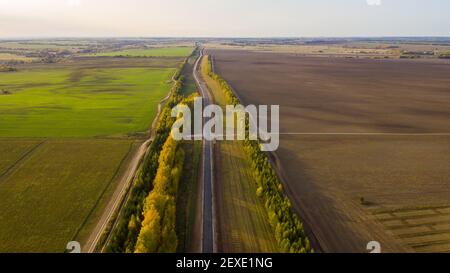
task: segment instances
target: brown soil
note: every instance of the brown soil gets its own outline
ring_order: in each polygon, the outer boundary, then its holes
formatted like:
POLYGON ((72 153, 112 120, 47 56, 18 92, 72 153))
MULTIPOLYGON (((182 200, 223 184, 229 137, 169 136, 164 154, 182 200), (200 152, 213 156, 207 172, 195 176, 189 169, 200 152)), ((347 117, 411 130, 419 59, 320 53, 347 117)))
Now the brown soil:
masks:
POLYGON ((324 252, 366 252, 367 242, 374 240, 381 242, 384 252, 423 251, 450 251, 449 231, 444 224, 450 220, 450 216, 439 212, 450 204, 450 80, 450 64, 444 61, 384 60, 303 57, 286 54, 245 52, 245 51, 209 50, 214 57, 217 72, 231 84, 245 104, 278 104, 281 108, 281 133, 297 133, 292 135, 282 135, 280 148, 276 153, 281 171, 286 178, 287 190, 297 210, 313 233, 324 252), (431 230, 419 233, 413 218, 406 218, 394 231, 380 216, 387 215, 397 221, 396 210, 417 211, 430 206, 434 208, 433 219, 438 219, 442 228, 437 232, 432 229, 437 225, 432 221, 421 223, 431 230))

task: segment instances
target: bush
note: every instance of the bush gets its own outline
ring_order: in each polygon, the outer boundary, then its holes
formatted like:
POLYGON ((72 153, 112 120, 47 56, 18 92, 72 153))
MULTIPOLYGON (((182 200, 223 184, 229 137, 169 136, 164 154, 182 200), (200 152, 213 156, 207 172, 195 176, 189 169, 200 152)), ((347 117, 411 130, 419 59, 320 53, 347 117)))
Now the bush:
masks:
POLYGON ((9 95, 13 93, 8 90, 4 89, 3 88, 0 92, 0 95, 9 95))
POLYGON ((0 72, 15 72, 18 70, 14 67, 5 65, 1 65, 0 68, 0 72))
POLYGON ((450 53, 443 53, 439 55, 439 58, 442 59, 450 59, 450 53))

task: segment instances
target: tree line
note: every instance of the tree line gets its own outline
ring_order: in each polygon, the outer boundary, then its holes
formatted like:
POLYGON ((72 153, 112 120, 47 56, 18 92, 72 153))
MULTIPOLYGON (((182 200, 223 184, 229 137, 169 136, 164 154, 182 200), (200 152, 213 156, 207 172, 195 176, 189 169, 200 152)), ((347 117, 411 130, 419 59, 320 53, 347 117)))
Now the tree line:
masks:
POLYGON ((0 72, 16 72, 17 70, 17 68, 7 65, 0 65, 0 72))
MULTIPOLYGON (((172 253, 176 252, 178 244, 178 240, 176 232, 176 203, 180 181, 185 160, 185 152, 181 142, 175 140, 169 134, 160 154, 158 169, 153 184, 153 189, 147 197, 144 204, 143 219, 139 235, 136 242, 135 253, 172 253)), ((179 103, 192 108, 193 106, 195 95, 189 97, 184 99, 179 103)))
POLYGON ((159 167, 153 184, 154 188, 146 199, 144 207, 142 225, 135 249, 136 253, 175 253, 177 248, 176 219, 176 198, 178 191, 179 183, 184 162, 184 151, 180 143, 169 136, 162 150, 159 160, 159 167))
POLYGON ((156 126, 155 131, 154 138, 144 158, 142 166, 137 173, 130 190, 129 196, 118 217, 117 223, 116 227, 112 230, 111 238, 106 247, 106 252, 115 253, 132 253, 136 251, 136 245, 145 217, 144 212, 146 207, 148 194, 154 189, 154 181, 158 171, 160 154, 169 136, 175 119, 171 117, 171 110, 183 100, 181 93, 184 81, 184 77, 180 74, 187 62, 189 56, 179 67, 173 77, 174 83, 171 91, 171 95, 162 111, 156 126))
MULTIPOLYGON (((273 228, 278 245, 283 252, 300 253, 309 253, 314 252, 306 235, 302 224, 299 218, 292 209, 292 205, 290 201, 286 196, 284 192, 283 186, 270 162, 266 153, 261 150, 260 141, 252 141, 247 138, 244 142, 245 150, 252 163, 252 169, 257 181, 257 189, 256 194, 264 202, 270 224, 273 228)), ((208 58, 206 71, 210 77, 218 83, 226 96, 228 104, 237 105, 241 103, 227 82, 213 71, 210 56, 208 58)), ((246 123, 246 130, 249 131, 249 119, 247 116, 246 123)))

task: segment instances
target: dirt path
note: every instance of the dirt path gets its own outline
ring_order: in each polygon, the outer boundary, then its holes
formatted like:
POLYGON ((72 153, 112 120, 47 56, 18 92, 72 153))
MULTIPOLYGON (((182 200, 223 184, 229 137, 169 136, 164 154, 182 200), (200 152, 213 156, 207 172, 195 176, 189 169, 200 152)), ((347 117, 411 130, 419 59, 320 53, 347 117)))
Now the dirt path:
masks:
MULTIPOLYGON (((173 86, 168 94, 158 105, 158 110, 157 115, 154 120, 153 120, 148 139, 143 143, 135 153, 130 161, 126 170, 122 176, 113 195, 110 200, 96 226, 89 237, 86 243, 82 247, 82 252, 89 253, 94 253, 99 242, 102 236, 106 231, 106 229, 112 218, 115 213, 120 210, 129 191, 130 186, 134 179, 137 171, 147 152, 148 148, 155 136, 157 123, 161 114, 164 104, 171 96, 173 92, 173 86)), ((175 73, 172 77, 172 82, 176 82, 175 73)))
POLYGON ((115 212, 117 211, 120 206, 124 197, 128 191, 129 186, 132 182, 143 158, 151 141, 150 139, 141 145, 131 160, 127 169, 120 179, 118 186, 113 195, 96 227, 95 227, 83 249, 83 252, 93 253, 107 226, 115 212))

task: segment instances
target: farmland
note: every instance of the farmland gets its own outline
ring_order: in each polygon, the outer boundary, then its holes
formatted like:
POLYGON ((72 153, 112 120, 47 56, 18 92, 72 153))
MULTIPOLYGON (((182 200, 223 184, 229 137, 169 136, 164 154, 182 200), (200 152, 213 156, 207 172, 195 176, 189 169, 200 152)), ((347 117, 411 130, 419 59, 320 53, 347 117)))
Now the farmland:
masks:
POLYGON ((285 180, 288 194, 320 247, 315 248, 327 252, 365 252, 367 242, 374 240, 380 241, 384 251, 446 252, 450 250, 448 246, 448 218, 450 171, 447 163, 450 159, 450 107, 449 78, 450 68, 447 61, 431 60, 384 60, 333 58, 321 58, 288 54, 215 49, 209 51, 214 57, 216 72, 231 84, 245 104, 278 104, 281 108, 281 147, 274 155, 279 173, 285 180))
POLYGON ((0 97, 0 111, 2 115, 0 122, 0 137, 88 137, 117 135, 121 136, 131 133, 145 132, 148 128, 149 122, 156 116, 156 108, 146 106, 157 104, 165 95, 170 86, 170 79, 176 68, 128 67, 126 62, 119 68, 110 68, 98 63, 96 68, 83 67, 83 62, 88 62, 93 65, 97 64, 95 60, 85 60, 80 64, 61 67, 36 66, 28 70, 21 70, 15 73, 0 73, 0 87, 8 90, 13 94, 0 97), (92 119, 94 112, 96 117, 92 119))
POLYGON ((217 183, 219 187, 216 192, 219 206, 218 211, 220 251, 226 253, 252 253, 256 252, 267 253, 271 253, 278 252, 278 246, 275 240, 274 233, 272 228, 267 220, 267 213, 261 201, 256 194, 257 187, 256 181, 252 175, 250 162, 243 150, 243 143, 228 141, 218 143, 216 150, 216 160, 219 172, 217 176, 217 183))
POLYGON ((82 48, 87 45, 80 45, 80 43, 74 42, 69 43, 67 42, 42 41, 38 42, 34 41, 6 41, 4 42, 0 42, 0 49, 26 50, 62 50, 78 48, 82 48))
POLYGON ((36 140, 30 140, 26 141, 22 140, 10 140, 8 141, 3 141, 0 147, 0 153, 2 156, 0 159, 0 176, 3 176, 7 171, 13 167, 16 162, 30 152, 31 150, 42 141, 36 140))
MULTIPOLYGON (((184 58, 191 53, 182 56, 180 52, 164 57, 164 49, 160 49, 159 57, 149 58, 80 57, 71 52, 49 61, 41 60, 30 63, 14 63, 14 71, 0 73, 0 172, 0 252, 64 252, 67 242, 74 240, 84 243, 89 237, 121 181, 127 177, 128 167, 143 142, 147 139, 152 122, 157 114, 159 102, 167 95, 172 86, 172 77, 184 58)), ((0 46, 24 54, 41 54, 48 50, 62 50, 59 46, 76 47, 76 40, 66 44, 46 43, 1 43, 0 46)))
POLYGON ((399 38, 384 39, 382 38, 367 39, 325 38, 321 39, 317 38, 302 38, 298 39, 286 39, 288 40, 276 39, 254 40, 239 39, 227 41, 225 40, 209 41, 208 46, 211 49, 223 49, 241 51, 241 50, 263 53, 285 53, 294 54, 298 56, 331 57, 359 59, 397 59, 401 58, 412 59, 436 59, 450 50, 450 45, 447 39, 443 39, 437 42, 432 39, 422 39, 416 38, 412 40, 399 38))
POLYGON ((158 48, 138 49, 128 49, 116 51, 97 53, 91 55, 98 57, 116 57, 120 56, 125 57, 183 57, 187 56, 192 52, 193 48, 191 47, 166 47, 162 48, 158 48))
MULTIPOLYGON (((252 173, 251 164, 250 160, 244 150, 244 143, 235 141, 223 141, 217 143, 215 149, 215 183, 216 209, 218 233, 218 252, 230 253, 279 252, 278 246, 274 236, 274 232, 267 218, 267 213, 263 203, 256 195, 257 187, 257 183, 252 173)), ((202 75, 216 103, 222 106, 226 105, 225 96, 218 84, 207 75, 205 68, 208 58, 204 58, 202 64, 202 75)))
POLYGON ((33 58, 25 57, 26 56, 21 56, 16 54, 4 53, 0 53, 0 63, 3 62, 19 61, 20 62, 29 62, 33 61, 33 58))
POLYGON ((9 170, 0 176, 0 197, 2 210, 0 210, 0 246, 1 252, 63 252, 68 241, 84 239, 80 236, 89 226, 85 224, 92 221, 91 217, 98 201, 106 196, 114 187, 114 180, 120 173, 121 163, 126 161, 134 146, 130 140, 44 140, 36 141, 7 139, 0 141, 1 150, 9 150, 1 156, 16 160, 3 165, 9 170))

